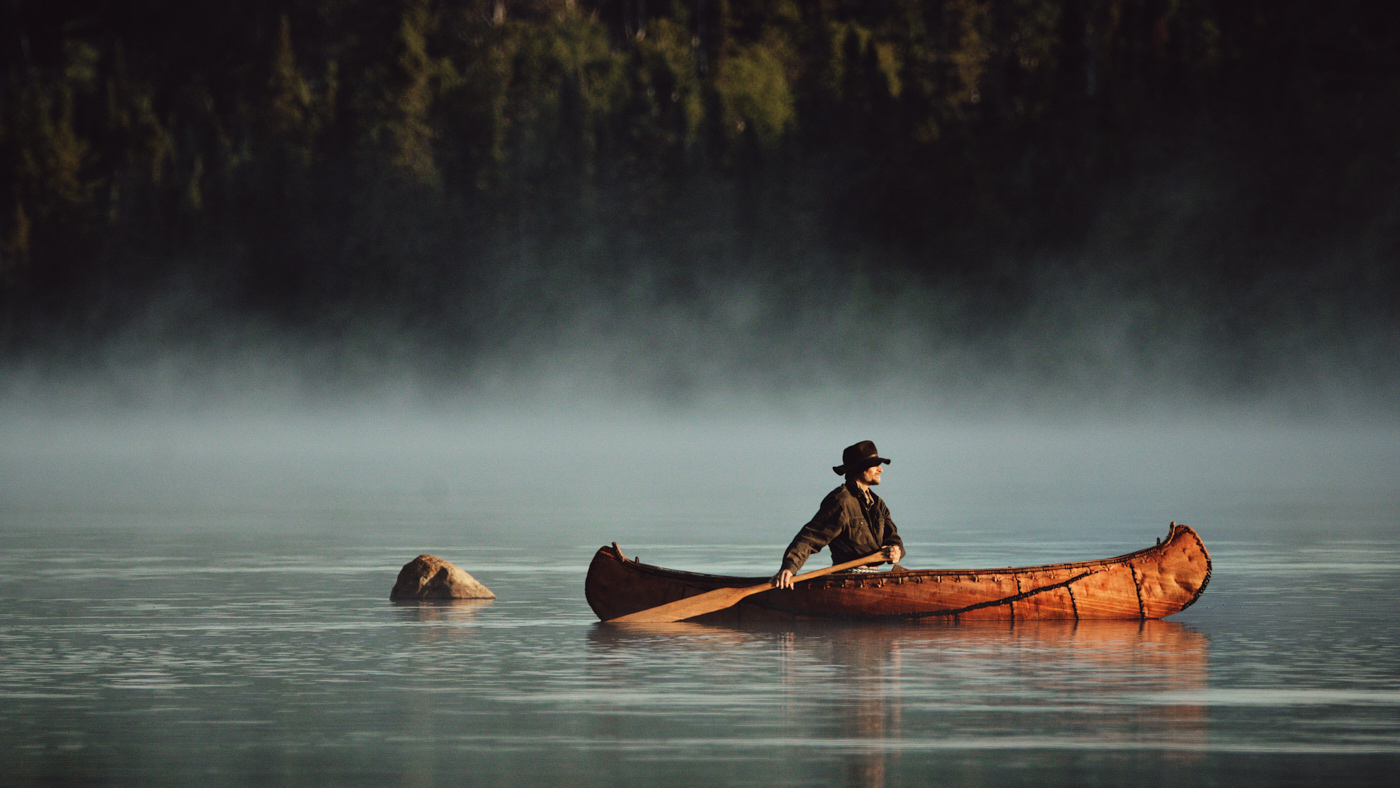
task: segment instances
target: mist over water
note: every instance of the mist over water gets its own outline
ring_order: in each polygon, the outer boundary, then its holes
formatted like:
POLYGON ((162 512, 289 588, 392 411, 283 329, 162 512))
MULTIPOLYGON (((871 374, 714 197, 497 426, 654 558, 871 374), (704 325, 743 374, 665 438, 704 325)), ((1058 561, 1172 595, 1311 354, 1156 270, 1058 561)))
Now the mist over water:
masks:
POLYGON ((1271 538, 1308 541, 1392 533, 1396 524, 1381 521, 1349 534, 1307 512, 1391 506, 1400 500, 1400 427, 1383 421, 1302 421, 1220 412, 1052 420, 1022 416, 973 416, 898 408, 874 393, 833 403, 824 413, 747 405, 682 411, 643 404, 610 410, 598 403, 568 404, 423 409, 394 403, 305 410, 234 408, 175 413, 154 411, 57 416, 12 409, 6 414, 3 483, 7 504, 62 524, 91 506, 123 516, 126 528, 160 528, 144 517, 159 511, 239 513, 253 531, 283 528, 274 513, 310 494, 327 497, 323 521, 296 523, 297 530, 351 541, 375 537, 380 512, 397 510, 395 532, 455 540, 465 529, 490 541, 625 541, 782 546, 838 478, 830 472, 845 444, 870 437, 894 460, 883 488, 904 534, 917 541, 1073 538, 1094 543, 1135 533, 1156 534, 1170 519, 1233 533, 1260 520, 1256 506, 1274 506, 1271 538), (562 508, 576 513, 566 533, 551 533, 541 524, 562 508))
POLYGON ((517 282, 507 269, 458 292, 447 282, 434 307, 392 297, 361 307, 315 307, 292 323, 218 301, 207 284, 189 283, 126 296, 118 328, 55 333, 14 349, 3 359, 0 394, 7 403, 44 410, 282 408, 298 411, 369 404, 448 412, 494 405, 610 409, 616 406, 713 413, 771 411, 780 416, 850 407, 979 416, 1027 415, 1046 418, 1151 417, 1165 412, 1188 418, 1200 410, 1305 419, 1394 420, 1400 395, 1400 329, 1357 275, 1312 283, 1301 277, 1221 292, 1189 274, 1174 279, 1168 264, 1129 257, 1108 263, 1023 261, 1011 285, 924 282, 893 263, 828 261, 788 272, 780 261, 756 261, 741 271, 676 270, 642 257, 612 276, 561 255, 544 274, 517 282))

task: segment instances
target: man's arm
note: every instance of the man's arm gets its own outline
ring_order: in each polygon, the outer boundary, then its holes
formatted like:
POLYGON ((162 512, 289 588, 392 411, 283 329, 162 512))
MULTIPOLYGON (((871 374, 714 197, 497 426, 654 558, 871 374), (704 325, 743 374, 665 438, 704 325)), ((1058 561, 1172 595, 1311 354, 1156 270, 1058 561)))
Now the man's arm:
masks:
POLYGON ((899 562, 905 554, 901 537, 899 536, 896 525, 890 516, 888 508, 881 499, 880 506, 886 527, 883 546, 890 555, 890 563, 894 564, 899 562))
POLYGON ((791 578, 802 566, 810 555, 823 549, 841 530, 840 508, 830 496, 823 504, 816 516, 799 531, 785 551, 780 570, 770 582, 777 588, 793 588, 791 578))

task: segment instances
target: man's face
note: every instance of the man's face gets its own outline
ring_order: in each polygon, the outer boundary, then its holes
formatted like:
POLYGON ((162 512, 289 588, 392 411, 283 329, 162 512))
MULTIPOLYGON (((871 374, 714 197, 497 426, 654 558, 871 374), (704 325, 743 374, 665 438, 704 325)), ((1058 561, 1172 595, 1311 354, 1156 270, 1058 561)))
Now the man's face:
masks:
POLYGON ((860 477, 860 481, 868 486, 875 486, 880 484, 881 475, 883 471, 883 464, 877 464, 866 469, 860 477))

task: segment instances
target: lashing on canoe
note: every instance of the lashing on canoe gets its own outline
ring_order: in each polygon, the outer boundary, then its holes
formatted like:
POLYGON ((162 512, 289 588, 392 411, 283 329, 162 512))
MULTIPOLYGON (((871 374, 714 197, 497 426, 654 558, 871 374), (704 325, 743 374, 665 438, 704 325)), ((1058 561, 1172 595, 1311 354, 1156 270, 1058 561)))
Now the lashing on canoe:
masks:
POLYGON ((769 577, 731 577, 667 569, 626 559, 617 543, 600 548, 592 560, 585 583, 586 600, 601 620, 667 621, 681 619, 664 615, 648 619, 647 612, 665 606, 672 612, 712 608, 716 605, 678 603, 705 594, 729 605, 683 619, 728 623, 817 619, 918 620, 959 621, 1077 619, 1160 619, 1186 609, 1200 597, 1209 582, 1212 563, 1201 539, 1192 528, 1172 522, 1167 537, 1154 546, 1125 555, 1098 560, 1015 568, 962 570, 906 570, 898 566, 886 572, 812 572, 792 589, 765 590, 769 577))

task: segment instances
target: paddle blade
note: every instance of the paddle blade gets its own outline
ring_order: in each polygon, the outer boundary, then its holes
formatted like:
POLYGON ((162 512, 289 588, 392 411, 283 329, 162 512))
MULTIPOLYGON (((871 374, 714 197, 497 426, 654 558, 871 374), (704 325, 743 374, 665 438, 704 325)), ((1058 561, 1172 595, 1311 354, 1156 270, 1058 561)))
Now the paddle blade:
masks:
MULTIPOLYGON (((771 582, 743 588, 721 588, 656 607, 609 619, 604 623, 671 623, 725 609, 752 595, 771 590, 771 582)), ((887 559, 882 551, 855 560, 798 575, 791 579, 795 583, 859 566, 880 563, 887 559)))
POLYGON ((608 620, 608 623, 670 623, 721 610, 731 607, 746 597, 770 589, 769 584, 765 584, 743 588, 720 588, 663 605, 629 614, 608 620))

